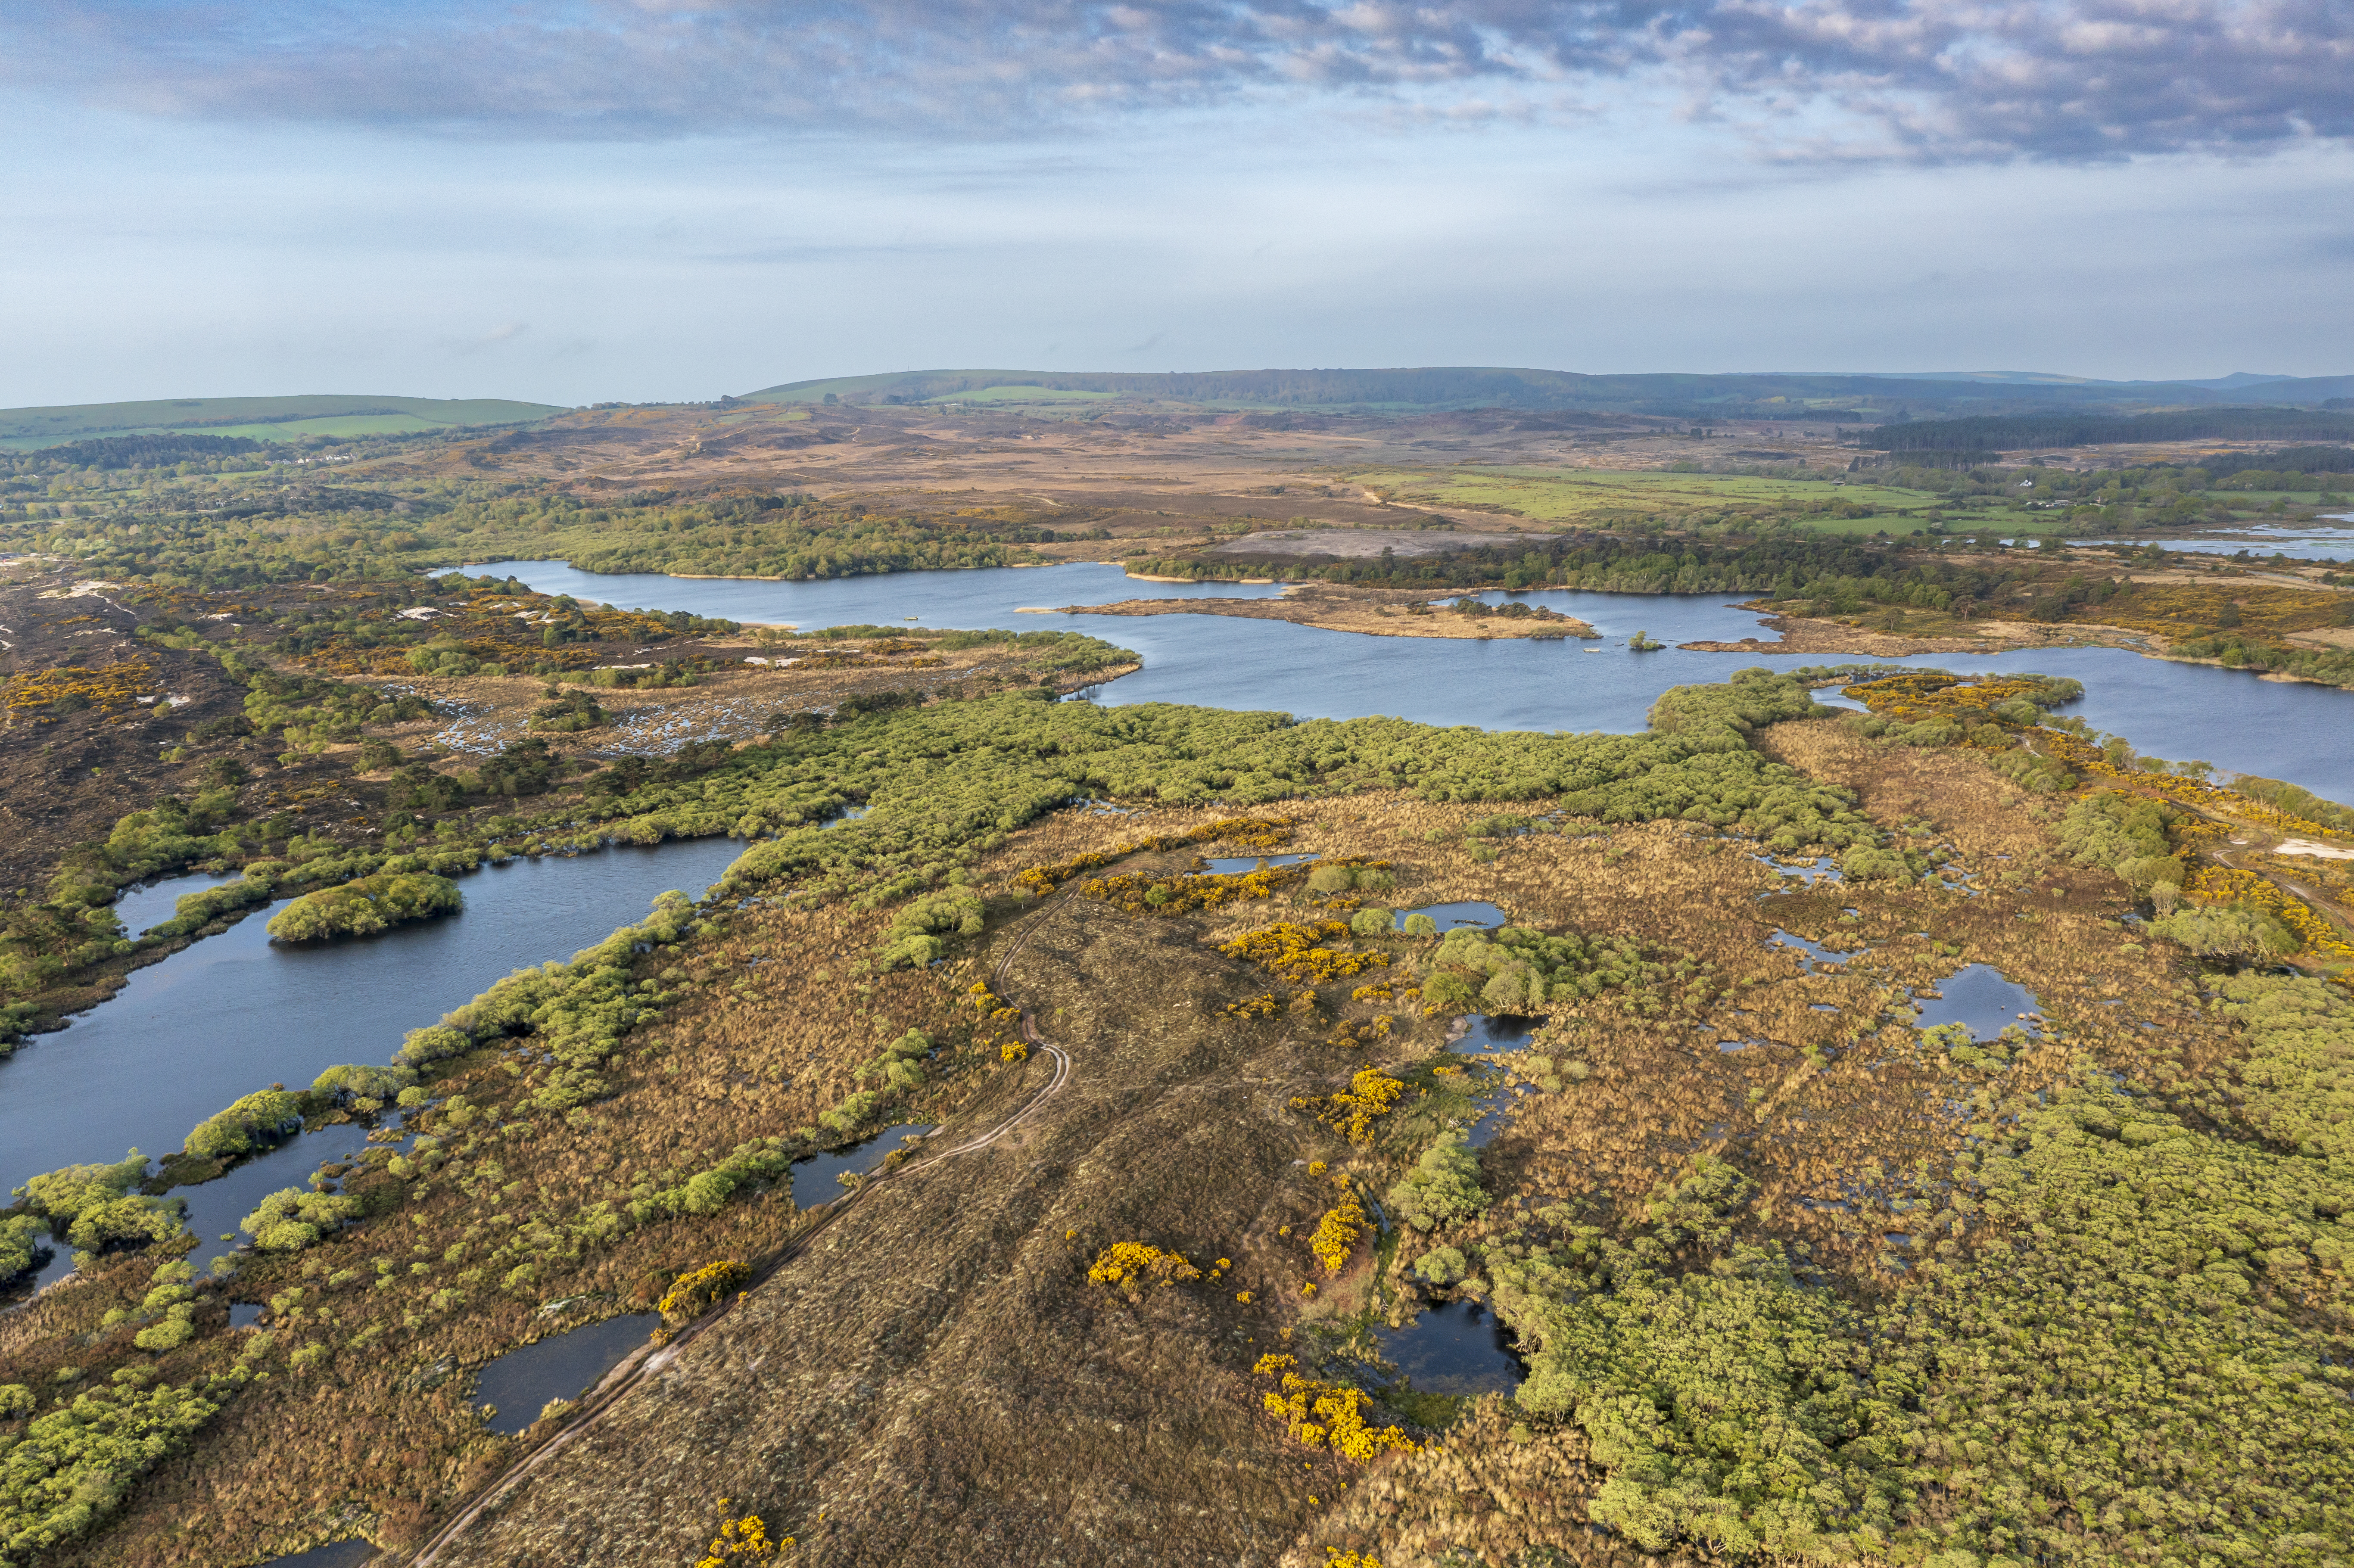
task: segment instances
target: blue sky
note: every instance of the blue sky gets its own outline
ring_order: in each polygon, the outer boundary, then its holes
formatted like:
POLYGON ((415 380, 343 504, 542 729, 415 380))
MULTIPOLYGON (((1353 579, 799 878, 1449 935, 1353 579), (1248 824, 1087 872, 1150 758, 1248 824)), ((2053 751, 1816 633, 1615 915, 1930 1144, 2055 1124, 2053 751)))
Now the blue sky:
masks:
POLYGON ((0 232, 0 405, 313 389, 597 400, 702 397, 810 376, 940 365, 1160 370, 1287 365, 1511 364, 1585 370, 2042 368, 2114 376, 2354 371, 2354 0, 1749 0, 1380 3, 647 0, 279 6, 18 0, 0 14, 0 91, 10 99, 0 232))

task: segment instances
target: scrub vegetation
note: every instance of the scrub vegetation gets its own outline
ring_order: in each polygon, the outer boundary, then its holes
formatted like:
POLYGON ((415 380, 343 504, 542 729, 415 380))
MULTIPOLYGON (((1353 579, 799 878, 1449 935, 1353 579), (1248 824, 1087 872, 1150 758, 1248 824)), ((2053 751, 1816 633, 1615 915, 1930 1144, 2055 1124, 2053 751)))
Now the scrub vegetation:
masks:
POLYGON ((405 1546, 574 1417, 560 1408, 515 1439, 482 1425, 468 1379, 488 1356, 582 1320, 657 1307, 685 1341, 673 1395, 627 1397, 473 1528, 466 1561, 692 1560, 720 1495, 828 1562, 950 1562, 976 1529, 1017 1556, 1043 1539, 1042 1488, 1102 1485, 1101 1547, 1223 1561, 1305 1536, 1297 1561, 1564 1552, 1852 1562, 2329 1560, 2349 1540, 2342 1094, 2354 1006, 2310 940, 2286 976, 2120 922, 2224 867, 2221 821, 2332 824, 2179 774, 2146 772, 2046 715, 2063 686, 1859 669, 1764 672, 1667 694, 1643 736, 1542 736, 1148 705, 1106 710, 1015 691, 791 726, 672 777, 614 778, 593 823, 553 810, 503 843, 734 832, 754 842, 706 903, 676 896, 571 961, 523 971, 409 1036, 398 1062, 246 1096, 192 1133, 183 1158, 230 1161, 305 1124, 408 1113, 399 1135, 260 1203, 223 1278, 196 1280, 170 1203, 139 1193, 143 1160, 41 1177, 11 1216, 85 1231, 87 1267, 9 1319, 5 1531, 60 1563, 234 1561, 349 1531, 405 1546), (1468 1296, 1510 1324, 1530 1374, 1511 1400, 1471 1408, 1402 1383, 1368 1330, 1468 1296), (825 1212, 794 1202, 792 1162, 893 1125, 996 1126, 1050 1081, 1045 1053, 1006 1050, 1025 1019, 1075 1073, 998 1147, 928 1167, 874 1150, 874 1172, 825 1212), (1973 961, 2031 991, 2031 1015, 1928 1031, 1914 1010, 1973 961), (1528 1045, 1479 1061, 1445 1048, 1459 1012, 1530 1017, 1528 1045), (1399 927, 1390 911, 1477 898, 1508 913, 1493 931, 1399 927), (1846 874, 1793 891, 1779 862, 1827 859, 1846 874), (847 1408, 828 1383, 880 1364, 890 1373, 847 1408), (1315 857, 1218 874, 1204 855, 1315 857), (1503 1507, 1462 1507, 1472 1477, 1495 1478, 1503 1507), (1859 716, 1812 701, 1829 683, 1872 705, 1859 716), (227 1330, 230 1300, 265 1308, 258 1328, 227 1330), (1116 800, 1142 818, 1067 809, 1075 799, 1116 800))

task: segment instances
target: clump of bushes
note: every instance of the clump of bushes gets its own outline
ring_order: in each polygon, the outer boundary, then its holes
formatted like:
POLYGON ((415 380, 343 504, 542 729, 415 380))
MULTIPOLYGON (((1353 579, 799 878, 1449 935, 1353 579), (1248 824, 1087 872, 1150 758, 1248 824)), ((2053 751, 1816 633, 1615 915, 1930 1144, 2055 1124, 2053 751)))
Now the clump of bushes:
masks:
POLYGON ((885 970, 904 967, 921 968, 937 960, 945 953, 949 937, 980 935, 984 927, 984 908, 981 896, 970 888, 954 885, 936 895, 919 897, 901 908, 885 932, 875 962, 885 970))
POLYGON ((551 688, 547 694, 555 699, 535 708, 527 722, 528 730, 547 733, 578 733, 608 725, 610 718, 608 712, 585 692, 576 691, 558 694, 551 688))
POLYGON ((13 1192, 31 1212, 45 1218, 52 1234, 62 1237, 77 1249, 94 1251, 122 1243, 143 1245, 168 1240, 179 1234, 185 1203, 179 1199, 160 1200, 129 1191, 145 1176, 146 1160, 134 1150, 120 1163, 74 1165, 32 1178, 13 1192))
POLYGON ((673 1328, 683 1326, 710 1310, 729 1294, 749 1283, 753 1271, 738 1260, 721 1260, 679 1275, 659 1302, 658 1308, 666 1324, 673 1328))
POLYGON ((274 938, 292 941, 317 940, 376 933, 398 925, 454 913, 462 907, 462 896, 454 882, 423 872, 378 874, 300 896, 270 920, 267 929, 274 938))
POLYGON ((272 1088, 246 1096, 192 1129, 184 1146, 187 1153, 202 1158, 217 1159, 244 1154, 274 1143, 300 1128, 302 1118, 302 1097, 292 1092, 272 1088))
POLYGON ((1476 1216, 1486 1209, 1490 1198, 1481 1183, 1479 1155, 1469 1147, 1468 1134, 1459 1129, 1447 1129, 1426 1149, 1414 1166, 1390 1191, 1385 1201, 1390 1210, 1418 1231, 1428 1232, 1445 1224, 1476 1216))
POLYGON ((364 1204, 355 1197, 291 1188, 270 1194, 241 1223, 240 1229, 252 1237, 257 1247, 264 1251, 296 1252, 314 1244, 323 1233, 361 1213, 364 1204))

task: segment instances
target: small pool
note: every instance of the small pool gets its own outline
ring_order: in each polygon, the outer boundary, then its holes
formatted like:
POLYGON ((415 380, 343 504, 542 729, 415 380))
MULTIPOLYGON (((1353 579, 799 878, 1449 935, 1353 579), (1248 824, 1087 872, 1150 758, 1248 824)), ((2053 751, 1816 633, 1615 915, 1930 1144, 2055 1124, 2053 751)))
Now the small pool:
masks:
POLYGON ((1939 983, 1940 998, 1923 1000, 1916 1027, 1925 1029, 1955 1022, 1963 1023, 1976 1041, 1992 1040, 2009 1025, 2018 1024, 2031 1037, 2039 1033, 2032 1020, 2019 1015, 2038 1012, 2038 999, 2023 987, 2009 981, 1994 966, 1972 964, 1939 983))
POLYGON ((1525 1378, 1526 1370, 1510 1347, 1511 1334, 1483 1304, 1464 1299, 1428 1308, 1404 1330, 1376 1329, 1382 1357, 1397 1366, 1403 1381, 1416 1393, 1466 1396, 1515 1390, 1525 1378))
POLYGON ((130 887, 121 894, 112 907, 127 932, 133 938, 177 916, 176 904, 180 897, 243 879, 241 872, 217 874, 191 874, 130 887))
POLYGON ((367 1541, 355 1539, 330 1543, 301 1552, 274 1559, 261 1564, 260 1568, 354 1568, 376 1557, 377 1549, 367 1541))
POLYGON ((903 1124, 886 1128, 844 1150, 797 1161, 790 1168, 793 1201, 798 1208, 809 1208, 822 1205, 843 1196, 845 1191, 837 1179, 843 1172, 865 1173, 880 1164, 883 1159, 901 1145, 898 1140, 906 1136, 928 1134, 936 1124, 903 1124))
POLYGON ((588 1391, 631 1351, 645 1343, 661 1319, 654 1314, 635 1314, 610 1319, 539 1340, 502 1356, 484 1365, 477 1376, 474 1404, 494 1406, 496 1413, 484 1423, 493 1433, 517 1435, 538 1420, 543 1407, 553 1399, 575 1400, 588 1391))
POLYGON ((1308 862, 1320 858, 1315 853, 1301 853, 1259 857, 1210 857, 1204 863, 1208 873, 1218 874, 1246 874, 1258 868, 1262 863, 1269 867, 1281 867, 1308 862))
POLYGON ((1447 1050, 1460 1054, 1524 1049, 1531 1044, 1535 1029, 1543 1023, 1543 1018, 1508 1015, 1492 1016, 1473 1014, 1463 1017, 1464 1033, 1448 1040, 1447 1050))
POLYGON ((1833 857, 1826 856, 1793 863, 1779 862, 1768 855, 1753 855, 1755 859, 1782 877, 1794 878, 1808 885, 1819 882, 1838 883, 1843 879, 1833 857))
POLYGON ((1403 930, 1408 918, 1416 915, 1429 915, 1441 933, 1464 928, 1495 929, 1508 923, 1508 917, 1499 906, 1483 900, 1438 904, 1395 911, 1393 922, 1394 928, 1403 930))

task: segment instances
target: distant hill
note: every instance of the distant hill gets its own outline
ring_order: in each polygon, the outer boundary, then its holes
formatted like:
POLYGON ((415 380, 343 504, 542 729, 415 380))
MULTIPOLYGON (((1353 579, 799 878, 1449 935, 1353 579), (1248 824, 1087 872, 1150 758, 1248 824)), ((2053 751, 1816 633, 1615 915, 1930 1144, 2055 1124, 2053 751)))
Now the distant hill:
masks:
POLYGON ((366 395, 310 395, 287 397, 216 397, 0 409, 0 446, 20 450, 64 443, 90 437, 193 431, 267 440, 286 440, 310 435, 345 437, 533 422, 567 410, 560 407, 502 399, 440 399, 366 395))
POLYGON ((1888 451, 1956 452, 2060 449, 2077 446, 2210 440, 2253 440, 2296 443, 2354 440, 2354 414, 2293 408, 2229 406, 2117 418, 2051 413, 2040 416, 1978 417, 1885 425, 1863 439, 1864 444, 1888 451))
POLYGON ((915 371, 789 383, 747 395, 755 402, 928 403, 1074 406, 1094 401, 1151 400, 1230 408, 1403 410, 1497 406, 1644 413, 1691 418, 1787 418, 1873 423, 1917 414, 2004 414, 2053 408, 2105 412, 2243 402, 2313 405, 2348 392, 2354 377, 2264 379, 2237 375, 2218 383, 2118 383, 2021 372, 1969 372, 1938 376, 1854 373, 1666 374, 1595 375, 1513 367, 1403 367, 1369 369, 1276 369, 1155 374, 978 369, 915 371))

